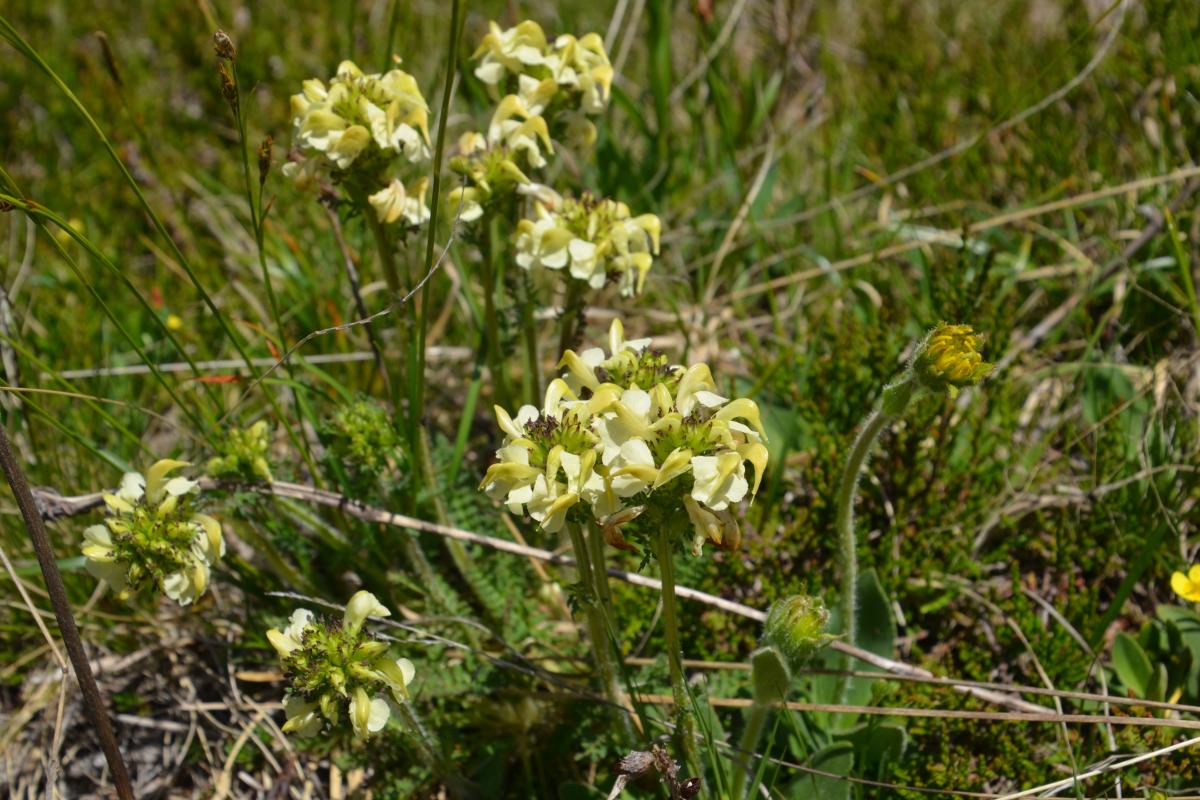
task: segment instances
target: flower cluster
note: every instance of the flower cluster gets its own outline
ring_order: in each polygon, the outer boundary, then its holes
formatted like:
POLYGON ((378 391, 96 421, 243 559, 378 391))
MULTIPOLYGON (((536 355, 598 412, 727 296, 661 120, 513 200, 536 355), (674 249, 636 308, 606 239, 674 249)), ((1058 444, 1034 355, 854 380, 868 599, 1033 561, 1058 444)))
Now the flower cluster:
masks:
POLYGON ((526 21, 505 31, 493 22, 473 57, 479 62, 474 74, 497 93, 503 88, 514 88, 515 93, 532 112, 538 114, 554 110, 594 115, 603 113, 609 104, 614 73, 601 37, 593 32, 580 38, 567 34, 557 37, 551 45, 537 22, 526 21))
POLYGON ((983 361, 981 353, 982 338, 970 325, 953 325, 942 322, 933 329, 919 347, 913 361, 913 371, 924 388, 937 393, 945 392, 954 397, 960 388, 979 384, 993 371, 994 365, 983 361))
POLYGON ((479 218, 494 199, 511 196, 514 191, 537 193, 537 186, 528 176, 529 171, 547 166, 547 156, 555 153, 551 130, 572 149, 585 149, 594 145, 598 132, 587 116, 603 113, 609 103, 613 71, 601 39, 596 34, 559 36, 551 45, 538 23, 527 21, 504 31, 493 22, 473 57, 479 62, 474 74, 487 85, 498 102, 485 135, 470 131, 459 139, 458 153, 450 161, 450 168, 464 178, 464 185, 448 193, 447 208, 468 223, 479 218))
POLYGON ((622 295, 630 296, 640 292, 655 255, 659 253, 661 222, 655 214, 642 214, 634 218, 624 203, 585 194, 578 199, 553 196, 535 203, 536 219, 521 220, 518 224, 516 240, 517 263, 526 270, 542 267, 554 270, 566 269, 569 275, 595 289, 601 288, 611 275, 619 281, 622 295))
POLYGON ((296 609, 284 630, 270 629, 267 638, 276 650, 290 686, 283 702, 287 718, 283 731, 305 737, 319 734, 327 723, 336 727, 346 713, 355 737, 362 739, 382 729, 390 718, 392 702, 401 703, 408 699, 407 688, 415 673, 413 664, 407 659, 393 659, 388 653, 388 643, 376 639, 361 627, 368 616, 385 617, 391 613, 368 591, 359 591, 348 601, 341 624, 317 618, 307 609, 296 609))
POLYGON ((269 428, 267 420, 260 420, 248 428, 230 430, 220 448, 220 453, 208 461, 205 472, 215 477, 229 477, 272 482, 273 478, 267 457, 270 443, 269 428))
POLYGON ((297 142, 308 157, 284 165, 284 173, 295 180, 300 189, 314 186, 322 175, 329 175, 335 183, 347 183, 352 190, 366 193, 381 222, 390 223, 402 219, 409 225, 419 225, 430 217, 424 200, 429 181, 422 177, 407 186, 389 172, 399 156, 410 164, 422 164, 429 159, 428 105, 412 75, 397 68, 382 74, 366 74, 351 61, 342 61, 328 86, 317 78, 304 81, 302 92, 291 98, 297 142))
POLYGON ((666 357, 649 349, 649 340, 626 340, 619 319, 612 324, 608 354, 598 347, 579 353, 567 351, 560 365, 568 371, 550 383, 542 409, 524 405, 514 418, 497 406, 495 415, 506 438, 480 487, 515 513, 525 512, 547 531, 558 531, 570 518, 581 522, 589 513, 601 522, 608 542, 629 549, 623 531, 638 533, 688 518, 694 531, 692 549, 697 555, 706 541, 729 550, 740 545, 740 529, 730 509, 757 490, 768 462, 764 433, 756 404, 745 398, 730 400, 718 394, 708 366, 699 363, 687 368, 670 365, 666 357), (753 484, 747 474, 746 464, 753 466, 753 484))
POLYGON ((82 551, 88 571, 125 597, 150 580, 169 597, 186 606, 198 599, 208 587, 211 567, 224 555, 225 546, 220 523, 209 515, 192 512, 190 499, 198 483, 183 477, 167 478, 170 471, 187 466, 186 462, 166 459, 156 462, 143 474, 135 472, 125 473, 117 491, 102 495, 109 514, 103 523, 85 529, 82 551))

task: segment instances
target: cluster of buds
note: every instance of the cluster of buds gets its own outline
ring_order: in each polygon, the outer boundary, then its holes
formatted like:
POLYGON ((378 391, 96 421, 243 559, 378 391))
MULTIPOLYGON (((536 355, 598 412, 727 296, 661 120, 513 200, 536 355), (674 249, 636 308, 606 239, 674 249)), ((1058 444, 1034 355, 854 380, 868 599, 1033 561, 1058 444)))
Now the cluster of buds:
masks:
POLYGON ((764 644, 778 649, 785 657, 791 671, 798 671, 806 665, 826 646, 837 637, 827 633, 829 614, 820 598, 799 593, 781 600, 772 605, 764 626, 764 644))
POLYGON ((406 658, 394 659, 388 654, 388 644, 373 637, 362 625, 369 616, 386 617, 391 613, 369 592, 359 591, 348 602, 341 623, 317 618, 309 609, 296 609, 284 630, 272 629, 267 632, 268 639, 277 652, 290 686, 283 702, 287 718, 283 731, 305 737, 317 735, 328 725, 336 728, 343 719, 349 719, 354 736, 361 740, 383 728, 392 714, 392 703, 405 703, 408 698, 408 687, 415 673, 413 664, 406 658))
POLYGON ((590 515, 600 522, 609 544, 632 550, 624 534, 643 535, 686 518, 693 527, 692 552, 698 555, 706 541, 725 549, 737 549, 741 533, 731 508, 756 493, 766 468, 768 455, 757 404, 746 398, 730 400, 719 395, 708 367, 700 363, 687 368, 671 365, 665 355, 650 350, 648 340, 626 340, 619 319, 610 328, 610 352, 595 348, 578 354, 568 350, 560 364, 567 372, 550 383, 542 409, 524 405, 514 418, 497 406, 495 415, 506 438, 480 487, 515 513, 525 512, 549 532, 559 530, 567 521, 582 522, 590 515), (746 464, 753 466, 753 484, 747 475, 746 464))
POLYGON ((932 330, 918 348, 913 359, 912 369, 922 387, 934 393, 946 393, 954 398, 959 389, 980 384, 993 370, 995 365, 983 361, 981 350, 983 337, 968 325, 954 325, 941 322, 932 330))
POLYGON ((269 428, 267 420, 260 420, 248 428, 230 430, 220 448, 220 453, 207 462, 206 471, 210 476, 262 480, 270 483, 273 479, 267 456, 270 443, 269 428))
POLYGON ((489 88, 498 103, 485 135, 471 131, 460 138, 457 155, 449 161, 452 170, 463 177, 464 185, 448 193, 447 208, 467 223, 481 217, 488 205, 517 191, 536 194, 538 187, 528 176, 529 171, 547 166, 547 157, 555 152, 550 130, 573 149, 587 149, 596 142, 596 128, 587 116, 603 113, 609 103, 613 71, 599 35, 559 36, 551 45, 538 23, 527 21, 505 31, 493 22, 473 57, 478 63, 475 73, 489 88))
POLYGON ((570 277, 583 282, 594 289, 601 288, 610 277, 619 281, 622 295, 631 296, 640 292, 659 248, 661 223, 656 215, 648 213, 633 217, 624 203, 607 199, 595 199, 588 193, 577 199, 549 193, 534 205, 536 218, 521 220, 518 224, 516 241, 517 263, 527 271, 542 267, 553 270, 566 270, 570 277))
POLYGON ((152 582, 169 597, 182 605, 189 605, 204 593, 209 583, 211 567, 224 555, 225 546, 220 523, 210 516, 192 511, 190 502, 198 483, 183 477, 167 478, 170 472, 187 464, 181 461, 165 459, 155 463, 143 474, 135 472, 125 473, 118 490, 102 495, 109 514, 103 523, 85 528, 82 551, 88 571, 109 585, 123 597, 127 597, 147 582, 152 582))
POLYGON ((390 223, 402 219, 412 227, 427 221, 430 213, 424 202, 428 183, 423 177, 406 186, 390 173, 398 157, 412 165, 424 164, 429 158, 428 105, 412 75, 397 68, 382 74, 366 74, 351 61, 342 61, 328 86, 317 78, 304 81, 302 92, 291 97, 297 143, 307 157, 284 165, 284 171, 301 189, 314 186, 326 174, 334 183, 345 184, 353 191, 366 193, 381 222, 390 223))

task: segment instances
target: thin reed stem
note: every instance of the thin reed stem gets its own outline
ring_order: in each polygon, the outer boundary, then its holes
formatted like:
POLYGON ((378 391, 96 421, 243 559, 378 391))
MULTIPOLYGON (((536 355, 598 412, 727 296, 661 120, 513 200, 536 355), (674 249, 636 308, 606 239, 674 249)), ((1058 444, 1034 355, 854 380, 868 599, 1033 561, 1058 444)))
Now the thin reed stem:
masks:
POLYGON ((102 696, 93 676, 90 666, 42 518, 23 471, 14 457, 5 428, 0 424, 0 464, 19 507, 44 578, 46 587, 65 646, 81 690, 85 711, 96 733, 112 775, 112 780, 118 796, 122 800, 133 800, 134 794, 128 771, 122 757, 102 696))

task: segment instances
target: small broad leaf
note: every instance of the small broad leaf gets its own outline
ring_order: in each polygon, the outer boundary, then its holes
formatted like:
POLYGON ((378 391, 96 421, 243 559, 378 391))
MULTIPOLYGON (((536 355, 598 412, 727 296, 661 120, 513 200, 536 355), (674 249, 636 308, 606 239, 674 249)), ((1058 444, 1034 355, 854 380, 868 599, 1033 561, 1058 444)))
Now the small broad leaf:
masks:
POLYGON ((1134 692, 1137 697, 1147 699, 1147 691, 1153 675, 1153 668, 1146 653, 1134 638, 1122 632, 1117 634, 1113 644, 1113 665, 1119 678, 1124 686, 1134 692))
MULTIPOLYGON (((810 774, 799 778, 789 784, 788 789, 783 795, 787 797, 808 798, 812 800, 848 800, 851 796, 851 785, 849 781, 824 775, 810 774)), ((840 776, 848 775, 853 767, 854 757, 854 747, 848 742, 840 742, 827 746, 813 755, 809 763, 812 768, 840 776)))

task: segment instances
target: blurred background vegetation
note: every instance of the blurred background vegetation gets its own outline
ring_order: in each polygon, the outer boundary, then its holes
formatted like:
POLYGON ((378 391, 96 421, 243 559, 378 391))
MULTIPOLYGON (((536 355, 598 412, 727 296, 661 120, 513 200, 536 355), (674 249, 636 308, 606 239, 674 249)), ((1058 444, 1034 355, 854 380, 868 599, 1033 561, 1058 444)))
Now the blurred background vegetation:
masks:
MULTIPOLYGON (((622 299, 612 287, 589 301, 585 341, 600 343, 614 312, 680 362, 702 360, 765 409, 773 470, 745 521, 743 550, 679 563, 679 582, 760 608, 801 589, 831 597, 835 584, 832 490, 857 425, 922 333, 940 320, 968 322, 989 335, 986 356, 1002 365, 990 383, 955 400, 922 402, 886 437, 863 485, 859 527, 866 564, 876 570, 898 628, 896 657, 949 676, 1093 691, 1116 632, 1137 632, 1171 597, 1168 576, 1196 558, 1200 311, 1190 290, 1200 258, 1195 153, 1200 144, 1200 16, 1192 0, 620 0, 616 2, 469 2, 449 136, 478 126, 490 105, 467 60, 489 21, 537 20, 548 32, 601 33, 619 74, 593 159, 563 160, 559 179, 661 216, 665 241, 642 298, 622 299)), ((219 507, 234 544, 205 613, 103 596, 77 556, 82 519, 52 526, 68 585, 116 712, 174 724, 124 727, 125 744, 154 796, 206 796, 225 771, 236 794, 268 796, 263 775, 285 786, 360 780, 377 798, 438 791, 403 736, 385 737, 368 750, 284 751, 242 701, 279 699, 263 634, 295 604, 265 593, 285 589, 339 602, 364 582, 401 616, 468 649, 417 636, 405 651, 418 665, 419 698, 457 767, 491 797, 604 797, 622 750, 608 716, 587 702, 556 694, 538 670, 573 674, 584 666, 562 602, 568 579, 517 557, 471 548, 470 591, 437 540, 419 539, 440 581, 428 586, 405 569, 401 531, 242 492, 219 507)), ((327 210, 278 175, 292 138, 288 96, 345 58, 381 70, 397 55, 435 106, 443 85, 450 5, 440 2, 9 2, 2 11, 92 113, 251 356, 271 360, 278 350, 245 201, 237 128, 221 95, 210 35, 221 27, 236 41, 249 142, 275 138, 264 247, 288 342, 358 317, 327 210)), ((239 357, 79 114, 45 74, 5 45, 0 78, 0 162, 19 192, 63 217, 116 265, 124 282, 69 237, 40 235, 21 212, 0 215, 5 386, 4 418, 34 483, 70 495, 115 486, 122 471, 173 454, 202 465, 216 450, 150 375, 95 372, 141 362, 83 284, 86 279, 155 362, 177 362, 150 313, 168 319, 197 362, 239 357)), ((407 455, 362 397, 385 398, 362 327, 313 339, 286 370, 253 387, 236 363, 166 375, 185 405, 214 392, 238 426, 269 418, 275 479, 316 483, 389 508, 405 493, 407 455), (320 456, 314 475, 284 432, 288 427, 320 456)), ((889 756, 842 771, 890 785, 998 793, 1059 778, 1116 752, 1137 752, 1170 740, 1138 729, 1017 724, 909 719, 889 756)), ((453 523, 480 533, 556 548, 474 491, 498 439, 461 288, 478 280, 474 243, 458 238, 432 285, 427 417, 453 523)), ((57 676, 42 636, 5 575, 0 617, 0 745, 18 757, 1 780, 15 792, 44 788, 57 676)), ((760 630, 720 611, 685 604, 685 652, 693 659, 744 662, 760 630)), ((661 653, 653 593, 620 585, 615 601, 627 656, 661 653)), ((1125 790, 1137 796, 1198 786, 1200 755, 1184 751, 1127 772, 1125 790)), ((813 779, 783 766, 767 777, 780 797, 923 797, 918 791, 813 779)), ((938 687, 879 681, 873 701, 900 706, 978 709, 978 702, 938 687)), ((340 220, 370 308, 383 306, 384 288, 362 220, 340 220)), ((5 500, 0 545, 39 601, 40 579, 15 509, 5 500)), ((87 736, 69 738, 57 784, 71 797, 97 791, 87 736)), ((809 755, 797 726, 780 725, 767 743, 773 755, 803 765, 809 755)), ((696 670, 711 696, 749 696, 745 672, 696 670)), ((665 685, 665 662, 629 668, 640 680, 665 685)), ((504 308, 505 351, 517 352, 518 318, 504 308)), ((543 316, 546 357, 555 346, 552 311, 543 316)), ((713 722, 736 730, 739 714, 722 712, 713 722)))

